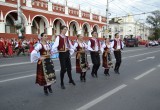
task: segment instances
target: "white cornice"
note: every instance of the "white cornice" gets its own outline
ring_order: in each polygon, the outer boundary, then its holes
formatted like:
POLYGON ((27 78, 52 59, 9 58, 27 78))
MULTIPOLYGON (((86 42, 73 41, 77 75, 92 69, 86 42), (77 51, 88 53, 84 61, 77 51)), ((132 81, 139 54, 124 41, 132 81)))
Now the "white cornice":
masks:
MULTIPOLYGON (((79 20, 91 22, 105 25, 107 24, 105 23, 92 20, 90 20, 83 18, 76 17, 64 14, 53 12, 42 10, 34 8, 23 6, 22 5, 22 9, 28 10, 36 12, 39 12, 47 14, 56 15, 63 17, 71 18, 79 20)), ((0 2, 0 5, 6 6, 10 7, 17 8, 17 5, 8 3, 0 2)))

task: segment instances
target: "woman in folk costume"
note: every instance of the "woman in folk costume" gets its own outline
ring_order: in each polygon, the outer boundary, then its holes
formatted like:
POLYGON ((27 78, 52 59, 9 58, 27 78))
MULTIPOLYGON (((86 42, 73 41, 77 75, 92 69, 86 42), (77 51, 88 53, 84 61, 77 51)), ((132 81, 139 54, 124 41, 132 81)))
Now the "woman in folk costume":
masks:
POLYGON ((11 58, 13 56, 13 52, 12 41, 11 39, 8 39, 8 46, 7 44, 8 48, 8 54, 11 58))
POLYGON ((47 35, 43 33, 41 35, 41 42, 37 44, 33 51, 31 53, 31 62, 36 62, 38 59, 37 66, 36 82, 38 85, 39 83, 39 85, 44 87, 44 91, 45 95, 48 95, 48 90, 51 94, 52 92, 51 84, 55 82, 56 80, 55 72, 53 62, 50 58, 50 49, 51 49, 49 45, 46 41, 47 41, 47 35), (37 54, 39 51, 40 55, 40 56, 37 54))
POLYGON ((109 71, 110 67, 112 67, 111 56, 111 46, 110 39, 108 38, 106 38, 104 43, 103 44, 101 48, 102 54, 103 52, 102 57, 102 67, 104 67, 104 73, 106 76, 110 76, 109 71))
POLYGON ((34 49, 34 42, 32 38, 29 42, 29 53, 31 53, 34 49))
POLYGON ((80 80, 85 82, 86 81, 86 77, 84 76, 86 76, 86 72, 88 69, 87 55, 85 50, 87 49, 87 45, 83 40, 83 36, 79 34, 78 33, 77 38, 78 38, 74 45, 74 49, 75 49, 77 53, 76 54, 76 73, 79 73, 80 75, 80 80))

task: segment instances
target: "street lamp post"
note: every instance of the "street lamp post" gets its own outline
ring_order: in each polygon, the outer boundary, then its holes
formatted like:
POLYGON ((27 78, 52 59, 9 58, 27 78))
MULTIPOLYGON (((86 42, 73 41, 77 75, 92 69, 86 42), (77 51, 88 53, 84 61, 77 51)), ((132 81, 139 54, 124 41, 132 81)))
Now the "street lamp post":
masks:
POLYGON ((21 15, 22 17, 21 6, 21 0, 17 0, 17 11, 18 15, 17 13, 18 16, 18 20, 16 24, 17 26, 18 34, 18 38, 22 38, 23 36, 21 31, 22 29, 22 22, 21 15))
POLYGON ((109 4, 108 0, 107 0, 106 11, 106 16, 107 20, 106 25, 106 32, 107 30, 106 34, 106 38, 110 37, 109 36, 109 12, 108 14, 109 10, 109 4))

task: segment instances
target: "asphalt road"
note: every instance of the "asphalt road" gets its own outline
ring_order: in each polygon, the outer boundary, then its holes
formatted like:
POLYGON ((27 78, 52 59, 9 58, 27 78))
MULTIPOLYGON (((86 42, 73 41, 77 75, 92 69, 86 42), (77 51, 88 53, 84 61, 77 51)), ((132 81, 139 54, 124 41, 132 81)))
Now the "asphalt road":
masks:
MULTIPOLYGON (((46 97, 43 93, 43 88, 35 84, 35 80, 36 64, 30 64, 28 56, 24 56, 11 58, 0 58, 0 110, 160 110, 160 79, 159 81, 160 74, 160 47, 156 47, 150 48, 140 47, 134 48, 125 48, 122 52, 122 64, 120 68, 120 75, 114 73, 113 69, 110 69, 110 77, 106 77, 103 73, 103 69, 101 66, 98 72, 98 78, 92 78, 90 74, 91 70, 87 72, 86 82, 80 82, 79 75, 75 73, 75 56, 72 56, 72 73, 76 86, 70 85, 68 82, 68 77, 66 73, 65 78, 65 83, 66 89, 62 90, 60 87, 59 69, 60 70, 59 60, 55 58, 54 62, 57 78, 57 83, 52 85, 53 93, 46 97)), ((88 56, 89 63, 91 63, 90 56, 88 56)), ((115 62, 114 57, 113 58, 113 62, 115 62)), ((92 67, 92 65, 89 66, 92 67)))

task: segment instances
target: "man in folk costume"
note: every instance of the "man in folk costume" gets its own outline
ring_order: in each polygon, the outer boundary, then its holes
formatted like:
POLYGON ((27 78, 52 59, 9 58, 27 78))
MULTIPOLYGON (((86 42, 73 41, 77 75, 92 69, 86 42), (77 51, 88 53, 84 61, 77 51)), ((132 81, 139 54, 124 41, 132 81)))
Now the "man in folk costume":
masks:
POLYGON ((47 38, 48 38, 46 34, 42 33, 41 36, 41 42, 37 44, 33 51, 31 53, 31 62, 37 62, 37 68, 36 79, 36 83, 39 84, 39 85, 44 87, 44 91, 45 95, 48 95, 48 92, 52 93, 52 91, 51 84, 56 82, 56 78, 55 73, 54 66, 53 62, 50 57, 51 51, 50 45, 47 42, 47 38), (40 55, 40 56, 37 54, 39 51, 40 55))
POLYGON ((70 54, 73 54, 74 50, 73 51, 73 47, 68 37, 68 36, 65 35, 68 29, 67 26, 61 26, 60 31, 61 29, 61 34, 56 37, 54 45, 52 47, 52 52, 55 53, 56 53, 55 50, 58 50, 59 52, 59 57, 61 68, 60 72, 61 86, 62 89, 65 89, 64 83, 63 79, 64 81, 64 75, 66 72, 66 70, 69 78, 69 83, 73 84, 74 86, 75 84, 75 83, 72 78, 71 69, 71 59, 70 54))
POLYGON ((97 39, 98 33, 96 31, 92 31, 91 34, 92 34, 92 38, 90 40, 89 38, 88 45, 88 50, 90 51, 91 59, 93 64, 92 71, 91 73, 92 77, 97 77, 97 72, 99 68, 100 64, 100 54, 99 56, 101 46, 99 40, 97 39))
POLYGON ((104 67, 104 73, 106 76, 110 76, 109 71, 110 67, 112 67, 111 56, 111 52, 112 50, 110 40, 109 38, 106 38, 104 43, 102 44, 101 48, 102 54, 103 52, 102 57, 102 67, 104 67))
POLYGON ((79 73, 80 75, 80 79, 83 83, 83 80, 85 83, 86 80, 86 76, 85 78, 86 74, 86 73, 88 69, 88 64, 86 51, 87 47, 87 44, 84 42, 83 37, 81 34, 78 34, 77 37, 78 38, 74 45, 74 49, 76 50, 76 73, 79 73))
POLYGON ((116 60, 115 68, 114 69, 115 73, 120 74, 119 72, 119 68, 121 64, 121 50, 123 49, 124 45, 124 44, 120 38, 119 39, 119 35, 117 32, 115 35, 115 39, 112 41, 111 46, 112 47, 114 51, 114 55, 116 60))

